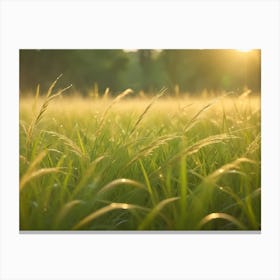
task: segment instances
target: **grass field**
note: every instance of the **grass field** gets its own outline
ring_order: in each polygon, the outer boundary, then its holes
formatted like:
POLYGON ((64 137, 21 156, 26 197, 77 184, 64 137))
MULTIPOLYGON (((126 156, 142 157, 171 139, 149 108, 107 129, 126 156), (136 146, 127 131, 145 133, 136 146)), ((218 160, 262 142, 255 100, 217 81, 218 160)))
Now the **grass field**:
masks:
POLYGON ((172 98, 159 94, 154 99, 135 96, 129 89, 114 99, 107 96, 97 98, 67 97, 67 93, 55 93, 51 86, 49 93, 37 97, 20 97, 20 230, 260 230, 261 226, 260 102, 260 97, 244 94, 240 96, 230 95, 215 97, 182 97, 172 98))

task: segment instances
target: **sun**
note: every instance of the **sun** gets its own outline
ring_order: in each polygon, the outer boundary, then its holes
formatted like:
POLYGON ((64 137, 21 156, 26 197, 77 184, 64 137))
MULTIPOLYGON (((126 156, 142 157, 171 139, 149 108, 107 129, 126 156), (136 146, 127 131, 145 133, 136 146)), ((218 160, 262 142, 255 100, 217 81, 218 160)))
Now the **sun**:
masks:
POLYGON ((253 50, 254 49, 236 49, 236 51, 243 52, 249 52, 253 50))

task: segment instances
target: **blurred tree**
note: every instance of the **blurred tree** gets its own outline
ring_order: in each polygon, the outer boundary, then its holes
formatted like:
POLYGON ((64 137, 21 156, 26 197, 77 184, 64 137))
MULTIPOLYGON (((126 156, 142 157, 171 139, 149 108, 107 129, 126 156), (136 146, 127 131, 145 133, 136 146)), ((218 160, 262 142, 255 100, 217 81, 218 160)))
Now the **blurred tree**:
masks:
POLYGON ((142 89, 147 92, 149 92, 153 91, 152 86, 154 82, 153 76, 154 64, 157 62, 153 61, 152 55, 152 51, 154 50, 146 49, 145 49, 138 50, 138 52, 140 65, 142 69, 142 89))
POLYGON ((121 74, 126 68, 128 61, 127 55, 121 50, 20 50, 20 87, 21 91, 33 90, 39 82, 45 91, 50 84, 60 73, 64 73, 64 78, 62 80, 73 84, 74 88, 80 91, 86 91, 92 87, 96 82, 100 90, 104 91, 106 87, 110 87, 113 90, 119 90, 122 86, 120 79, 121 74))
POLYGON ((34 91, 39 82, 43 91, 47 89, 52 81, 61 73, 65 74, 59 83, 62 87, 72 82, 75 90, 84 93, 93 89, 94 85, 98 85, 99 91, 103 92, 108 87, 115 93, 130 87, 135 90, 142 90, 153 93, 164 87, 168 87, 171 92, 200 92, 205 89, 212 90, 240 90, 245 86, 255 91, 260 91, 261 85, 261 55, 260 50, 254 50, 246 53, 233 50, 206 50, 198 49, 192 50, 188 49, 180 50, 158 50, 145 49, 132 52, 120 50, 20 50, 20 92, 34 91))

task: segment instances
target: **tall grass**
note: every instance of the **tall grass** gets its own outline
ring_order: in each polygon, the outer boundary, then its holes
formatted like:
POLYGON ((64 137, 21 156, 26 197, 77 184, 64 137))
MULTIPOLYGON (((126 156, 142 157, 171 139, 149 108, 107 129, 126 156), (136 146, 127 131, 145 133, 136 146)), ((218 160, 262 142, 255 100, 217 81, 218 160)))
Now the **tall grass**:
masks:
POLYGON ((243 95, 239 98, 234 96, 222 96, 215 100, 206 98, 173 98, 163 97, 161 92, 152 100, 135 97, 130 99, 131 90, 126 90, 114 99, 110 98, 106 89, 105 96, 96 99, 61 96, 68 88, 52 93, 57 83, 56 79, 45 96, 39 97, 39 86, 34 98, 22 97, 20 101, 20 230, 257 230, 261 229, 260 108, 260 101, 258 96, 243 95))

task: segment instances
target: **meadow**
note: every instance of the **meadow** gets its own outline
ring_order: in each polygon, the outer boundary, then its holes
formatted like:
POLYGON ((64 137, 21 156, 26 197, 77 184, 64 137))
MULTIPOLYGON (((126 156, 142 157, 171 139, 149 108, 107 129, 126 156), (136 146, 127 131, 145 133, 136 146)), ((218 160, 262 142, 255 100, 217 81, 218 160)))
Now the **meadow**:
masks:
POLYGON ((67 96, 68 87, 64 90, 56 90, 56 81, 50 87, 48 93, 41 93, 38 86, 36 95, 20 97, 20 224, 20 230, 159 230, 163 231, 190 230, 261 230, 261 160, 260 156, 261 130, 261 116, 260 96, 246 92, 242 94, 226 93, 210 96, 206 94, 195 97, 184 94, 170 98, 167 91, 161 91, 152 97, 139 96, 128 89, 121 93, 116 97, 112 97, 107 89, 104 94, 85 97, 76 95, 67 96))

